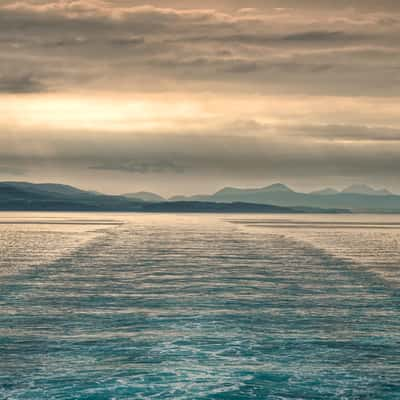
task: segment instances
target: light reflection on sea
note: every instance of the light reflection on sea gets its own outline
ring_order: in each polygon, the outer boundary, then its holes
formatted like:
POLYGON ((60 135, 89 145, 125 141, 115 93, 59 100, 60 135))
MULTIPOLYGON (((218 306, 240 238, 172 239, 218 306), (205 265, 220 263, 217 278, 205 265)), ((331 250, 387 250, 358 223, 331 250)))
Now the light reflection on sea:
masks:
POLYGON ((400 399, 400 306, 399 301, 400 217, 367 215, 210 215, 42 213, 1 213, 0 218, 0 398, 15 399, 392 399, 400 399))

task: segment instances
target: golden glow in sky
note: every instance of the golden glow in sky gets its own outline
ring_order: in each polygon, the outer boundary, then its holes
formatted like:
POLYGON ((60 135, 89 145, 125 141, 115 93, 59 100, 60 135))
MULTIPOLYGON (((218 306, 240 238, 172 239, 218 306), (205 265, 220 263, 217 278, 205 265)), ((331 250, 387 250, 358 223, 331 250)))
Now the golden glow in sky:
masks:
POLYGON ((327 1, 311 3, 307 0, 257 1, 185 2, 167 1, 145 4, 139 1, 63 0, 21 1, 5 0, 0 6, 0 107, 0 180, 18 179, 40 181, 53 180, 115 192, 142 190, 163 191, 167 193, 208 191, 227 185, 269 184, 278 181, 309 188, 358 182, 396 187, 400 158, 400 82, 398 73, 400 62, 400 7, 387 0, 375 3, 355 0, 341 8, 327 1))

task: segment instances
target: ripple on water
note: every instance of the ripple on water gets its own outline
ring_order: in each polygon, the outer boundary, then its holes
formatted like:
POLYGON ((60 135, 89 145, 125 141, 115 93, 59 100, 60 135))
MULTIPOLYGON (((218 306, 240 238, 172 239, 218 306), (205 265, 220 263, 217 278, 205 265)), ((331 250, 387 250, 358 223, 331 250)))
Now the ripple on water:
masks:
MULTIPOLYGON (((11 224, 0 225, 1 268, 13 272, 3 274, 0 284, 0 397, 15 399, 360 399, 398 399, 400 395, 400 353, 398 347, 400 336, 400 310, 396 286, 386 284, 391 278, 375 279, 374 264, 395 275, 397 232, 390 227, 375 230, 368 224, 362 227, 319 229, 317 225, 281 226, 274 220, 272 226, 262 221, 262 217, 234 217, 243 221, 233 224, 220 216, 166 215, 132 215, 113 216, 124 224, 112 226, 11 224), (21 240, 30 243, 23 253, 21 240)), ((95 216, 104 222, 108 216, 95 216)))

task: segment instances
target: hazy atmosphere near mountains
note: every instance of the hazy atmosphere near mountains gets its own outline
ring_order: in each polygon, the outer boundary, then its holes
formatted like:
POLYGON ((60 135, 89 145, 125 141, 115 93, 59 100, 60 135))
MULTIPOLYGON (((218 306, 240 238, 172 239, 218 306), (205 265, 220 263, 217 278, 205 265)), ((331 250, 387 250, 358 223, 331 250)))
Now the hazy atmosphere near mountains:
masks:
POLYGON ((328 186, 340 188, 359 182, 399 192, 400 143, 400 2, 392 0, 350 0, 346 1, 276 0, 171 1, 31 0, 19 1, 1 0, 0 5, 0 179, 67 183, 80 187, 112 193, 123 193, 147 190, 165 195, 211 193, 224 186, 262 186, 281 181, 301 192, 328 186))

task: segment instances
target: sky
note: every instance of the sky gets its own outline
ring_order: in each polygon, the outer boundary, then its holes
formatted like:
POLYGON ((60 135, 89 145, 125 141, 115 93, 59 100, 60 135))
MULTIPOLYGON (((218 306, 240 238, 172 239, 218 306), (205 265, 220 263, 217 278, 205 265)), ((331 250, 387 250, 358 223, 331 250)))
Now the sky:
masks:
POLYGON ((340 188, 353 183, 366 183, 400 192, 400 2, 396 0, 201 0, 131 0, 40 0, 22 1, 0 0, 0 180, 68 183, 79 187, 111 193, 124 193, 144 190, 169 195, 213 192, 224 186, 255 187, 284 181, 298 191, 330 186, 340 188))

